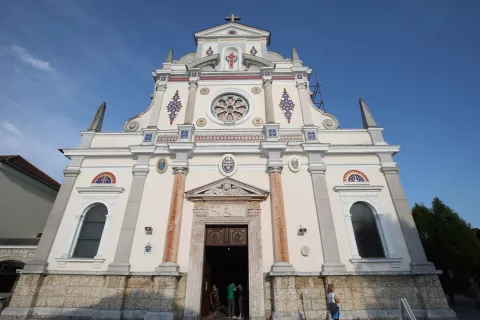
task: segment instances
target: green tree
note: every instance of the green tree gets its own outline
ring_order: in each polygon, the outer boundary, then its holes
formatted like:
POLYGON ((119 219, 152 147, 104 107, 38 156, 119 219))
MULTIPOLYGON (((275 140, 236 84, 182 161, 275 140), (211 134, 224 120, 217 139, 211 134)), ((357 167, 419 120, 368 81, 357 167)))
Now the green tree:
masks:
POLYGON ((428 259, 435 264, 436 268, 445 271, 452 270, 455 275, 460 275, 467 278, 471 276, 479 275, 480 267, 480 243, 471 229, 471 225, 461 218, 454 210, 443 203, 439 198, 435 197, 432 202, 432 207, 429 208, 422 204, 416 204, 413 206, 412 213, 423 245, 428 259))

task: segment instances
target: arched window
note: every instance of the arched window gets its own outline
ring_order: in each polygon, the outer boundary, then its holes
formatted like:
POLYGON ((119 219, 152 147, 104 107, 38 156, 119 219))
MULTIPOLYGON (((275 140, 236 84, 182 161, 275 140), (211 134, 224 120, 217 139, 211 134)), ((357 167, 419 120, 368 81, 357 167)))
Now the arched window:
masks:
POLYGON ((97 254, 97 253, 102 235, 106 220, 107 210, 106 206, 102 204, 96 204, 86 213, 73 255, 73 257, 80 258, 94 258, 97 254))
POLYGON ((363 258, 381 258, 385 257, 382 243, 374 214, 367 204, 360 202, 356 202, 350 209, 352 223, 356 242, 359 254, 363 258))
POLYGON ((92 184, 114 184, 116 183, 116 179, 115 175, 110 172, 103 172, 94 177, 93 181, 92 179, 92 184))

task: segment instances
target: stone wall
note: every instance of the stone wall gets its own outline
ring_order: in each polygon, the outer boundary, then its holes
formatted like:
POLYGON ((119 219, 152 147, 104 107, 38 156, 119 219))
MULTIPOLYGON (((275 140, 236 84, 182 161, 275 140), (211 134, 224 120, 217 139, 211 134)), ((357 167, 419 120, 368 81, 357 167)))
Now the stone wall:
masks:
POLYGON ((122 316, 126 318, 143 319, 146 313, 154 312, 166 319, 172 319, 183 314, 185 291, 186 275, 180 278, 163 276, 105 276, 83 275, 21 275, 8 308, 1 315, 26 315, 28 309, 34 317, 68 316, 85 317, 118 318, 122 316))
MULTIPOLYGON (((1 315, 0 320, 15 317, 49 318, 61 316, 74 317, 143 319, 149 313, 154 313, 156 319, 179 319, 183 318, 186 292, 186 274, 181 277, 155 276, 110 276, 78 275, 30 275, 22 274, 20 278, 9 306, 1 315)), ((449 308, 437 276, 331 276, 327 277, 269 276, 264 274, 265 302, 265 319, 327 319, 326 288, 328 283, 334 283, 336 295, 340 298, 341 319, 390 319, 399 317, 399 298, 406 298, 419 319, 456 319, 455 314, 449 308)))
POLYGON ((11 260, 16 260, 25 263, 32 258, 33 258, 34 254, 36 248, 0 248, 0 261, 11 260))
POLYGON ((449 319, 456 319, 456 315, 449 307, 437 276, 408 276, 340 276, 318 277, 296 277, 292 276, 276 277, 265 277, 265 292, 266 318, 281 319, 326 319, 327 313, 327 306, 325 293, 327 284, 334 283, 335 292, 340 301, 341 319, 362 319, 399 318, 399 302, 401 298, 406 298, 418 319, 434 318, 449 319))
POLYGON ((336 294, 342 298, 342 310, 346 313, 352 310, 392 309, 399 308, 399 298, 406 298, 412 309, 437 309, 448 308, 448 304, 445 297, 437 276, 375 276, 367 277, 353 276, 351 277, 328 277, 327 281, 334 284, 336 294))
POLYGON ((318 277, 301 277, 290 276, 286 277, 265 277, 265 294, 266 318, 283 319, 326 319, 326 314, 327 310, 325 297, 324 280, 318 277))

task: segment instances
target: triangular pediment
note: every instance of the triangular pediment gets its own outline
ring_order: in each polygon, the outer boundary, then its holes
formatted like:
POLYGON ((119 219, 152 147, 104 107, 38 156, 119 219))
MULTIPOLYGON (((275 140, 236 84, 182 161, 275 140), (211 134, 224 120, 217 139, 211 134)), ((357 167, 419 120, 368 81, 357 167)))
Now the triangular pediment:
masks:
POLYGON ((190 200, 190 201, 224 199, 228 200, 239 199, 239 198, 247 200, 264 200, 268 197, 269 193, 268 191, 250 185, 231 178, 224 178, 222 179, 186 192, 186 198, 190 200))
POLYGON ((200 38, 213 38, 236 37, 245 37, 250 38, 267 37, 267 43, 269 42, 270 32, 265 30, 260 29, 237 23, 227 23, 218 26, 200 31, 195 34, 195 42, 200 38))

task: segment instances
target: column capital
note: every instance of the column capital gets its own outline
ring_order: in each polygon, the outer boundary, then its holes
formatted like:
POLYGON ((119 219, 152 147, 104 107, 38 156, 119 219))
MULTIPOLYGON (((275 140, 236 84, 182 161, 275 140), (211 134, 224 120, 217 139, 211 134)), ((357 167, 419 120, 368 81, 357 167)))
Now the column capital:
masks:
POLYGON ((273 80, 271 79, 263 79, 263 86, 266 87, 271 87, 272 85, 273 80))
POLYGON ((78 167, 67 167, 63 170, 64 173, 64 177, 78 177, 81 171, 80 170, 78 167))
POLYGON ((314 144, 305 144, 305 142, 302 146, 307 155, 309 159, 309 164, 308 171, 312 174, 325 174, 327 168, 324 162, 323 158, 324 154, 328 148, 328 144, 322 144, 318 143, 314 144))
POLYGON ((275 173, 281 173, 283 169, 283 166, 281 165, 272 165, 273 166, 269 166, 267 169, 268 174, 275 173))
POLYGON ((188 166, 179 166, 177 167, 173 167, 172 170, 173 168, 173 173, 176 174, 183 174, 187 175, 189 171, 189 170, 188 166))
POLYGON ((195 89, 195 91, 198 87, 198 81, 196 80, 190 80, 188 81, 189 87, 189 89, 195 89))
POLYGON ((167 86, 166 82, 165 84, 157 84, 155 89, 157 89, 154 91, 159 92, 161 92, 159 91, 164 92, 166 90, 167 86))
POLYGON ((387 174, 398 174, 399 172, 399 168, 396 166, 382 166, 380 170, 382 173, 387 174))
POLYGON ((306 82, 298 82, 297 84, 296 82, 296 87, 299 89, 307 89, 308 85, 308 83, 306 82))
POLYGON ((147 167, 143 167, 144 166, 140 167, 136 167, 132 168, 132 172, 134 176, 146 176, 149 172, 149 168, 147 167))
POLYGON ((310 162, 307 171, 311 173, 312 174, 325 174, 325 173, 327 169, 326 165, 322 162, 314 163, 310 162))

